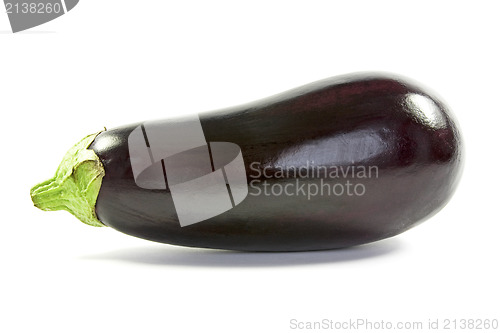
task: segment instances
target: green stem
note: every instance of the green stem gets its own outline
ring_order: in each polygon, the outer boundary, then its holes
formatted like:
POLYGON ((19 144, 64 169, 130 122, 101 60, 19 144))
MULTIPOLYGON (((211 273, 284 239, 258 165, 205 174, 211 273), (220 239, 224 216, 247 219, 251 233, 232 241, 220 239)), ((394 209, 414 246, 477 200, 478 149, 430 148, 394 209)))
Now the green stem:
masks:
POLYGON ((103 165, 94 151, 88 148, 100 132, 86 137, 75 145, 67 152, 58 168, 54 177, 33 187, 30 192, 32 200, 35 206, 46 211, 65 210, 69 212, 85 223, 94 226, 105 226, 98 219, 95 212, 95 206, 104 175, 105 174, 103 165))

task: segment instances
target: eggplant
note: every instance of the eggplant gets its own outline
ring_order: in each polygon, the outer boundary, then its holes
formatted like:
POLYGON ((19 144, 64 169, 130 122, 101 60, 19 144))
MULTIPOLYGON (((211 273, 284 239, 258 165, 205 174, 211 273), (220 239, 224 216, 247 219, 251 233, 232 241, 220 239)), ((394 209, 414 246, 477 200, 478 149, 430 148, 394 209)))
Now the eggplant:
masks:
POLYGON ((410 80, 392 74, 355 73, 322 80, 258 101, 221 110, 177 118, 139 123, 103 131, 86 137, 69 151, 52 179, 33 187, 31 194, 34 205, 43 210, 67 210, 89 225, 111 227, 126 234, 154 241, 184 246, 249 251, 300 251, 342 248, 376 241, 400 234, 434 215, 449 201, 458 184, 463 163, 463 145, 459 128, 450 111, 438 98, 410 80))

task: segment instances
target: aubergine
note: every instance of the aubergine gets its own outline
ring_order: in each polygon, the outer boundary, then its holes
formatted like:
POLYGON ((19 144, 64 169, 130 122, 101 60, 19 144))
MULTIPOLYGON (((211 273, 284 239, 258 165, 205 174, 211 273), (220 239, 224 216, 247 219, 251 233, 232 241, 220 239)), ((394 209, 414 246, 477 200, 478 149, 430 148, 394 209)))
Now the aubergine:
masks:
POLYGON ((88 225, 111 227, 126 234, 158 242, 195 247, 250 251, 300 251, 342 248, 376 241, 400 234, 434 215, 448 202, 458 184, 463 163, 463 145, 458 125, 449 110, 440 100, 411 81, 392 74, 356 73, 322 80, 252 103, 197 115, 134 124, 104 131, 86 137, 68 152, 53 178, 34 187, 30 193, 35 206, 43 210, 67 210, 88 225))

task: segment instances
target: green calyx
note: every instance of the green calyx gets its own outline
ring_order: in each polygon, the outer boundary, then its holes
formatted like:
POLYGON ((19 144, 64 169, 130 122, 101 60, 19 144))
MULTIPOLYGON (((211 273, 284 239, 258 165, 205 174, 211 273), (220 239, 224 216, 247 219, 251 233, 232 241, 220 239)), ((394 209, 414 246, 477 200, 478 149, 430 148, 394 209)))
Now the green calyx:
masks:
POLYGON ((47 211, 66 210, 83 222, 89 225, 99 227, 105 226, 97 218, 95 210, 95 206, 96 202, 105 172, 102 164, 95 152, 88 148, 100 132, 88 136, 83 139, 74 146, 67 152, 58 168, 54 177, 33 187, 30 192, 33 203, 37 208, 47 211))

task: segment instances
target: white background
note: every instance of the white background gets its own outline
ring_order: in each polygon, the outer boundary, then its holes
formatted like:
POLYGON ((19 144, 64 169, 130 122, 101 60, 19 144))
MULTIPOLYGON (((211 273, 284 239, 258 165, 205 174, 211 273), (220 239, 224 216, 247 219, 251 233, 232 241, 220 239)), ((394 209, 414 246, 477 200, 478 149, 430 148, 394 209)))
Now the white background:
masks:
POLYGON ((392 1, 178 1, 82 0, 71 12, 53 21, 23 33, 11 34, 7 15, 0 12, 0 107, 2 118, 1 143, 0 332, 291 332, 290 319, 302 321, 365 319, 373 321, 423 321, 425 328, 429 319, 500 319, 498 255, 500 251, 498 207, 499 161, 499 5, 497 1, 454 2, 422 1, 414 2, 392 1), (429 221, 395 238, 345 250, 306 253, 256 254, 182 248, 136 239, 107 228, 94 228, 83 224, 66 212, 45 213, 33 207, 28 193, 31 186, 52 176, 64 152, 84 135, 132 122, 166 117, 173 114, 201 112, 251 101, 326 77, 362 70, 380 70, 402 74, 421 82, 438 93, 454 111, 460 123, 466 143, 467 159, 461 185, 449 205, 429 221))

